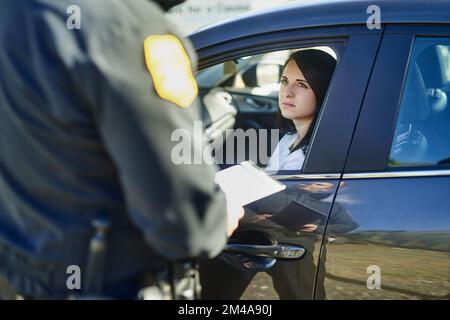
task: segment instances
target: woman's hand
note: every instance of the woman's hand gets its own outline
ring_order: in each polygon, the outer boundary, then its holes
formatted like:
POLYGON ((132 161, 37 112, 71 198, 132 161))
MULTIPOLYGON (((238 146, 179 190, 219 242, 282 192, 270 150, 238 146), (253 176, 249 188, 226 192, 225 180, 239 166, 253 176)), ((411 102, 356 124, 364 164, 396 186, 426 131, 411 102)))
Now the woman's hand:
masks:
POLYGON ((304 225, 303 225, 301 229, 300 230, 300 231, 307 232, 313 232, 317 230, 318 226, 319 225, 313 224, 306 224, 304 225))
POLYGON ((264 213, 265 214, 257 214, 256 218, 255 216, 255 220, 254 222, 256 223, 262 221, 263 221, 273 216, 272 214, 268 214, 264 213))

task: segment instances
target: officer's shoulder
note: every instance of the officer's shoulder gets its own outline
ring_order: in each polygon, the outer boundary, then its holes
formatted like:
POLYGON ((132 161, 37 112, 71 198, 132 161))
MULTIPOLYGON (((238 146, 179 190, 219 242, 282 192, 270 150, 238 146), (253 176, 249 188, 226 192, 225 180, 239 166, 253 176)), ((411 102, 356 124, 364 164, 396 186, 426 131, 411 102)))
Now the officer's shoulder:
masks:
MULTIPOLYGON (((149 26, 155 27, 160 26, 164 26, 166 23, 166 19, 163 12, 157 4, 150 0, 78 0, 78 4, 83 14, 85 14, 89 24, 106 25, 115 27, 114 32, 123 31, 130 32, 130 37, 132 34, 133 28, 145 28, 149 26)), ((71 0, 67 0, 69 4, 71 0)))

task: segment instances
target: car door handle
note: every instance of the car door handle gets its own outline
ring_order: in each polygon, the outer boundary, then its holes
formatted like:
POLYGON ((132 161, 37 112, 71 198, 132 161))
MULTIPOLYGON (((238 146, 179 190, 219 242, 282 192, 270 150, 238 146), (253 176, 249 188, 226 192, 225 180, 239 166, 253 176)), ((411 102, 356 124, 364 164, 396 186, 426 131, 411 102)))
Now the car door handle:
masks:
POLYGON ((252 106, 254 108, 258 109, 262 107, 262 106, 256 103, 255 100, 252 99, 247 97, 244 101, 248 104, 252 106))
POLYGON ((224 250, 226 253, 247 255, 251 256, 272 258, 279 259, 298 259, 302 257, 305 253, 305 249, 299 246, 283 244, 265 245, 257 245, 235 244, 227 244, 224 250))
POLYGON ((270 102, 262 99, 252 98, 247 97, 244 101, 252 107, 256 109, 269 109, 271 106, 270 102))

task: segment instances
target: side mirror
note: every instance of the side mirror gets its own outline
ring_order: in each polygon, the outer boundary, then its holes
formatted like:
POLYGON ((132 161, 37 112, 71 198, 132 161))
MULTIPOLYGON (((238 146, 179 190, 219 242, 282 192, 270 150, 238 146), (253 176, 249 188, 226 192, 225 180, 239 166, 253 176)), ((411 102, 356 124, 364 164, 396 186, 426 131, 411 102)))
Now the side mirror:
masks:
POLYGON ((237 65, 235 61, 233 60, 229 60, 231 61, 226 61, 223 65, 223 73, 224 75, 231 74, 235 74, 237 71, 237 65))

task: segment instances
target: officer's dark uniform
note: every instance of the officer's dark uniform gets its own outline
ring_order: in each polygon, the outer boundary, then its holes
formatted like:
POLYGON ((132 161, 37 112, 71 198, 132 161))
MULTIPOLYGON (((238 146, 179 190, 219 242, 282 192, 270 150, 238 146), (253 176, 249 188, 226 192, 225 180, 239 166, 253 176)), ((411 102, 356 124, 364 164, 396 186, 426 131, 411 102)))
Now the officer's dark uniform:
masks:
MULTIPOLYGON (((91 221, 102 216, 111 223, 102 293, 115 297, 132 297, 139 285, 138 278, 143 273, 161 268, 168 260, 202 256, 212 257, 220 252, 226 241, 225 197, 217 188, 213 181, 216 168, 207 164, 178 166, 172 163, 171 151, 176 142, 171 142, 171 133, 178 128, 185 128, 193 134, 194 120, 199 118, 199 106, 195 103, 185 109, 159 97, 154 89, 154 79, 145 64, 144 39, 150 35, 175 34, 158 5, 148 0, 1 0, 0 5, 0 273, 22 295, 41 298, 63 298, 73 293, 67 288, 68 266, 80 265, 82 277, 87 261, 89 241, 93 233, 91 221), (69 30, 66 23, 69 16, 66 9, 75 3, 81 10, 81 30, 69 30)), ((192 48, 184 41, 184 46, 193 62, 192 48)))

